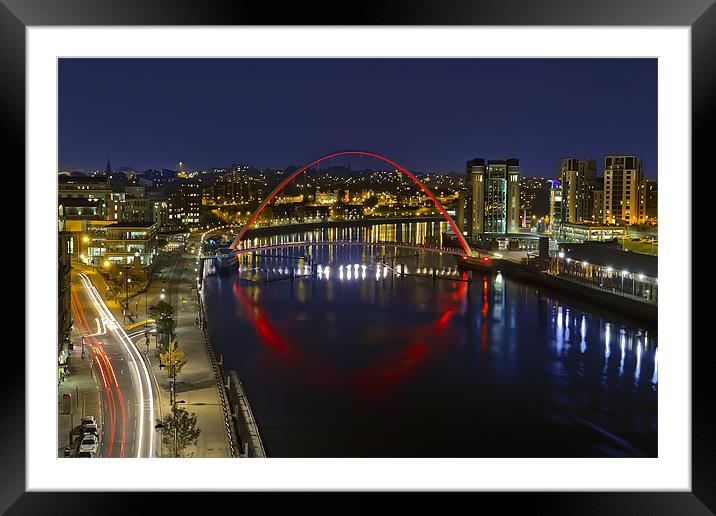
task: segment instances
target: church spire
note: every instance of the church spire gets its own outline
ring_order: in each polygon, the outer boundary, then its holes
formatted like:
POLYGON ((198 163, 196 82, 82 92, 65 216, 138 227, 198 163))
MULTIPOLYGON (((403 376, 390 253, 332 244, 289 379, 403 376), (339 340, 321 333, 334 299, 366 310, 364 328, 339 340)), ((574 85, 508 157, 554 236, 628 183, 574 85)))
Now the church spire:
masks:
POLYGON ((109 176, 112 172, 112 171, 109 158, 107 159, 106 172, 109 176))

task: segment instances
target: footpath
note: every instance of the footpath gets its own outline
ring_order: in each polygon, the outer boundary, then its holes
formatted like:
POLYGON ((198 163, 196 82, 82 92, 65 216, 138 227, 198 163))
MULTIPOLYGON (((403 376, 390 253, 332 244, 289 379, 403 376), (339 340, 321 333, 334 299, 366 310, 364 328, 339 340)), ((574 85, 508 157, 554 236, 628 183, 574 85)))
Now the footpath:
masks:
MULTIPOLYGON (((194 457, 230 457, 224 411, 201 329, 197 326, 198 308, 194 287, 197 273, 196 256, 183 253, 174 253, 160 257, 147 290, 130 298, 129 302, 130 314, 126 321, 123 317, 120 302, 115 299, 108 300, 107 304, 119 322, 129 325, 134 321, 146 321, 148 308, 162 300, 171 304, 175 308, 176 338, 180 348, 186 355, 187 362, 178 375, 176 389, 179 406, 196 415, 200 434, 196 445, 187 451, 194 457)), ((141 325, 127 332, 141 352, 146 354, 157 382, 158 414, 159 418, 171 412, 170 395, 170 381, 166 368, 159 368, 159 360, 155 338, 151 337, 148 350, 141 325)), ((79 269, 85 272, 101 293, 105 292, 108 286, 104 277, 90 267, 72 263, 79 269)))
MULTIPOLYGON (((66 377, 58 382, 58 407, 57 411, 58 445, 58 457, 65 457, 65 447, 70 447, 70 457, 76 457, 80 437, 80 420, 85 415, 92 415, 101 421, 101 404, 99 386, 91 360, 91 354, 88 347, 83 358, 82 354, 81 333, 75 325, 71 335, 71 341, 74 347, 69 352, 66 362, 68 373, 66 377)), ((72 276, 73 286, 77 284, 78 279, 74 273, 72 276)))

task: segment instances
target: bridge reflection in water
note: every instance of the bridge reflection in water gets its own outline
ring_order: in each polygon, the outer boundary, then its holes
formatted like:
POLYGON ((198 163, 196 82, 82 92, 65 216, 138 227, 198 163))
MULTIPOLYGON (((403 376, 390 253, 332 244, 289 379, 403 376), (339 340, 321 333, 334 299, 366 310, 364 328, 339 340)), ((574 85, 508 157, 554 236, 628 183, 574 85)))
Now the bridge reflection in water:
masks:
MULTIPOLYGON (((411 272, 426 270, 450 271, 456 264, 454 255, 376 246, 321 246, 274 249, 269 256, 240 256, 240 274, 206 277, 203 290, 212 340, 229 368, 237 369, 244 380, 270 456, 417 456, 577 457, 592 456, 657 456, 657 332, 607 312, 493 275, 476 277, 470 282, 399 276, 398 264, 411 272), (304 269, 312 264, 321 265, 321 275, 267 284, 251 283, 252 269, 304 269)), ((298 243, 306 234, 266 238, 265 243, 281 238, 298 243)))

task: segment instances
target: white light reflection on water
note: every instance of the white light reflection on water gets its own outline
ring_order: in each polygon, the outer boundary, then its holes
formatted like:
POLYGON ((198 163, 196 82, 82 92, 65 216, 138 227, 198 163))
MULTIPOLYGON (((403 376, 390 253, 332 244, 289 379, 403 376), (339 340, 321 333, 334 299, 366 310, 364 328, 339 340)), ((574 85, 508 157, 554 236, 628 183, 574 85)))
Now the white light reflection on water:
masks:
POLYGON ((641 357, 642 353, 641 342, 637 339, 636 362, 635 375, 634 380, 635 384, 638 383, 639 378, 641 373, 641 357))
POLYGON ((557 353, 560 354, 562 353, 563 345, 563 313, 561 305, 557 310, 557 324, 556 341, 557 353))
POLYGON ((580 334, 581 338, 580 347, 581 352, 584 353, 586 349, 586 319, 584 315, 583 314, 581 321, 580 334))

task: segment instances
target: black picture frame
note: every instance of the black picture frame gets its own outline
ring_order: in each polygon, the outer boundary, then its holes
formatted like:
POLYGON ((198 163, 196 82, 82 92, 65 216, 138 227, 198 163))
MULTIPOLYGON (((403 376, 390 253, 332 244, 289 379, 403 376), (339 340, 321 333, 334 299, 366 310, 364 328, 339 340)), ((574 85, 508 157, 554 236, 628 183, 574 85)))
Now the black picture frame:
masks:
MULTIPOLYGON (((600 25, 641 26, 691 26, 692 77, 692 167, 712 168, 710 131, 716 123, 716 7, 713 0, 544 0, 540 1, 500 0, 414 0, 410 2, 363 1, 344 6, 301 3, 254 3, 225 0, 147 0, 143 2, 107 0, 0 0, 0 85, 2 108, 0 120, 6 157, 14 157, 19 169, 25 165, 25 28, 30 26, 117 25, 336 25, 527 25, 578 26, 600 25)), ((531 511, 553 514, 714 514, 716 510, 716 444, 716 422, 712 393, 716 391, 710 370, 714 363, 709 340, 692 346, 692 492, 584 493, 508 493, 479 495, 507 508, 518 502, 531 511)), ((22 430, 11 429, 3 433, 0 511, 16 514, 63 514, 85 509, 100 514, 128 513, 143 505, 152 495, 145 493, 51 493, 25 492, 25 444, 22 430)), ((7 422, 25 421, 25 354, 17 353, 3 371, 3 419, 7 422)), ((355 493, 340 513, 369 510, 379 502, 373 493, 360 496, 355 493)), ((424 498, 415 495, 410 503, 426 507, 424 498)), ((669 344, 688 346, 693 337, 686 333, 682 342, 669 344)), ((225 500, 237 509, 236 500, 217 495, 216 501, 225 500)), ((179 495, 172 500, 180 506, 187 495, 179 495)), ((696 302, 684 299, 696 310, 696 302)), ((683 216, 693 216, 688 207, 683 216)), ((683 173, 689 173, 687 162, 683 173)))

